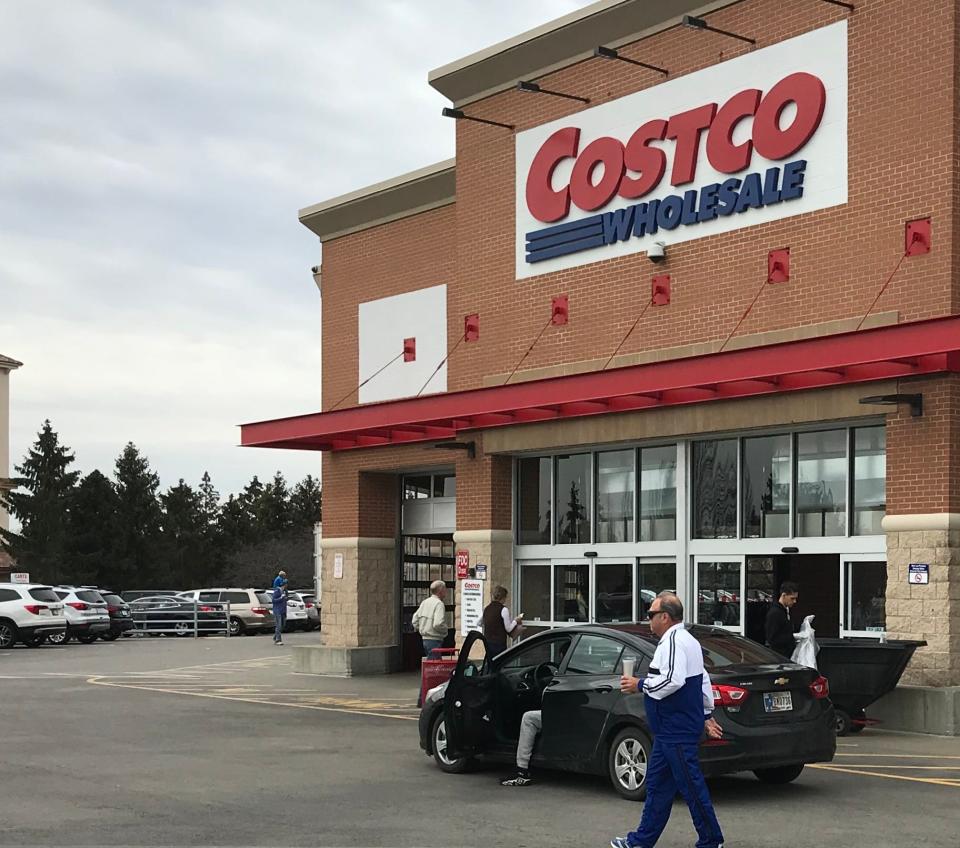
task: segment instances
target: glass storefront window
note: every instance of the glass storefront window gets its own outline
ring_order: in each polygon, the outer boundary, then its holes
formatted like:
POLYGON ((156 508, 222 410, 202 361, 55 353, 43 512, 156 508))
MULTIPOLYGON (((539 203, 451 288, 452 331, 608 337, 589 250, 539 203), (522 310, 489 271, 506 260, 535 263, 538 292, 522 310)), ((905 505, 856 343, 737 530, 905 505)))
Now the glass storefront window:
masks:
POLYGON ((552 462, 550 457, 520 458, 518 465, 518 544, 551 544, 551 466, 552 462))
POLYGON ((595 599, 595 621, 611 623, 629 622, 634 621, 632 579, 632 564, 596 564, 595 569, 596 594, 595 599))
POLYGON ((586 622, 590 619, 588 601, 590 593, 589 564, 555 565, 554 608, 554 620, 560 622, 586 622))
POLYGON ((602 452, 597 454, 597 531, 596 542, 632 542, 634 538, 635 468, 635 452, 631 450, 602 452))
POLYGON ((551 578, 549 565, 522 565, 520 571, 519 609, 514 612, 523 612, 525 622, 551 621, 551 578))
POLYGON ((451 498, 456 496, 456 479, 455 475, 437 475, 433 477, 433 497, 438 498, 451 498))
POLYGON ((581 544, 590 542, 591 474, 591 453, 556 456, 556 492, 557 514, 556 523, 556 544, 581 544))
POLYGON ((846 616, 845 629, 849 631, 872 632, 882 632, 886 630, 885 600, 887 580, 887 566, 885 562, 846 562, 845 579, 846 616))
POLYGON ((640 510, 640 541, 651 541, 674 540, 676 536, 676 480, 677 448, 675 444, 663 447, 643 448, 640 452, 640 473, 641 477, 640 510))
POLYGON ((674 563, 641 563, 638 567, 638 574, 637 589, 639 600, 639 613, 638 620, 645 621, 649 620, 648 610, 653 601, 660 592, 667 591, 676 591, 676 567, 674 563))
POLYGON ((853 522, 852 535, 877 535, 882 533, 881 522, 885 514, 886 488, 886 459, 885 426, 858 428, 854 430, 853 522))
POLYGON ((730 627, 739 627, 741 622, 740 587, 741 564, 737 562, 718 562, 697 562, 697 622, 708 625, 730 627))
POLYGON ((427 475, 425 476, 410 476, 404 477, 404 500, 425 499, 430 497, 431 489, 431 477, 427 475))
POLYGON ((706 539, 735 538, 737 531, 737 441, 733 439, 694 442, 693 447, 693 472, 692 476, 693 512, 692 521, 693 537, 706 539))
POLYGON ((743 455, 741 481, 743 538, 777 538, 790 536, 789 508, 792 471, 791 466, 790 435, 780 435, 749 438, 743 439, 743 455))
POLYGON ((801 537, 840 536, 846 534, 847 430, 842 430, 818 431, 797 434, 797 535, 801 537))

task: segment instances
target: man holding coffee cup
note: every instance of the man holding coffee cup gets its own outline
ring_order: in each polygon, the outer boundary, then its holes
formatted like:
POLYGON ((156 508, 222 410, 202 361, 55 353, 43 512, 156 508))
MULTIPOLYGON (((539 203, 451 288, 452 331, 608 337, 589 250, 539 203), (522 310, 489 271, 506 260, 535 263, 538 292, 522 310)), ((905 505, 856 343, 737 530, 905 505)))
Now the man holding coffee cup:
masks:
POLYGON ((653 848, 667 824, 675 795, 679 792, 687 803, 699 837, 695 848, 722 848, 723 837, 699 763, 698 748, 704 729, 710 739, 721 739, 723 730, 712 716, 714 703, 712 685, 703 663, 703 651, 698 641, 683 627, 683 605, 676 595, 664 591, 652 602, 648 612, 651 630, 660 640, 647 676, 641 680, 633 676, 633 658, 625 658, 621 687, 623 694, 643 692, 648 723, 654 735, 654 745, 646 773, 647 793, 640 824, 637 830, 611 840, 611 848, 653 848))

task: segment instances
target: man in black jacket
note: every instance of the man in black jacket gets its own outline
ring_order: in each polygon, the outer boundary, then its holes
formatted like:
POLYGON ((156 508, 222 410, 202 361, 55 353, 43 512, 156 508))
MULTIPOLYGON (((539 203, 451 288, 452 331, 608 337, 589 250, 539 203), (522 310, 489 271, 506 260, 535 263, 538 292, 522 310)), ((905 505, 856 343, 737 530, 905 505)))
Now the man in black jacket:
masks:
POLYGON ((790 659, 795 647, 794 630, 790 617, 790 609, 797 603, 799 590, 797 584, 790 582, 784 582, 781 587, 779 601, 771 606, 767 614, 765 625, 765 641, 770 648, 790 659))

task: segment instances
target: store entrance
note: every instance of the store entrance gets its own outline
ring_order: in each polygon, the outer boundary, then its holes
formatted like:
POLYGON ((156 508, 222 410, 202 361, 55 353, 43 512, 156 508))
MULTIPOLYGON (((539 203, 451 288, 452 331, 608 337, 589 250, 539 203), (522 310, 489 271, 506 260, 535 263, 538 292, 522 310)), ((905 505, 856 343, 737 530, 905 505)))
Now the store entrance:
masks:
POLYGON ((778 601, 780 584, 787 581, 797 583, 800 589, 798 602, 791 612, 791 619, 796 629, 806 615, 815 615, 813 625, 819 637, 836 637, 840 636, 841 584, 840 577, 841 557, 836 554, 785 554, 772 556, 747 556, 745 581, 746 607, 745 635, 763 644, 765 618, 770 605, 778 601))
POLYGON ((419 670, 422 651, 420 636, 412 629, 412 617, 418 606, 430 593, 430 584, 436 580, 443 580, 447 586, 446 608, 447 612, 448 639, 452 639, 453 633, 455 606, 455 563, 454 544, 452 534, 433 534, 429 535, 407 535, 403 536, 401 587, 401 663, 403 671, 419 670))

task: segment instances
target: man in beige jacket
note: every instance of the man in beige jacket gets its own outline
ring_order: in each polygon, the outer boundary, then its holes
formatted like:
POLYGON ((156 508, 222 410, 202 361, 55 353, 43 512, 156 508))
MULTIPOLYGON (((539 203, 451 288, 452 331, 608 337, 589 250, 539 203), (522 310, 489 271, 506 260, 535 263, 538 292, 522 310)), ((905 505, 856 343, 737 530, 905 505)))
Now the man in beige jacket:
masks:
POLYGON ((432 649, 440 648, 448 632, 446 616, 445 600, 447 589, 446 584, 441 580, 437 580, 430 584, 430 594, 420 605, 413 615, 412 620, 413 627, 421 636, 423 644, 423 655, 428 658, 432 649))

